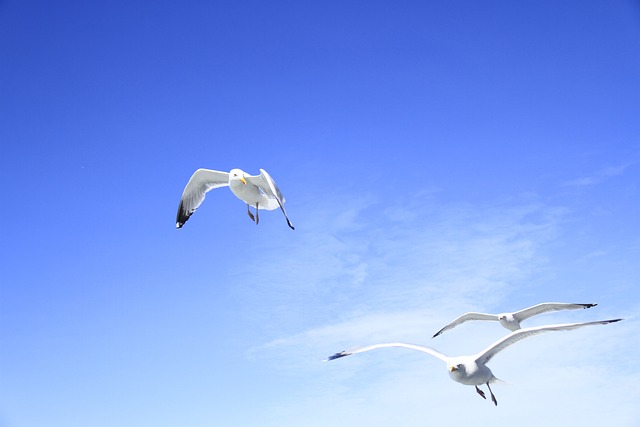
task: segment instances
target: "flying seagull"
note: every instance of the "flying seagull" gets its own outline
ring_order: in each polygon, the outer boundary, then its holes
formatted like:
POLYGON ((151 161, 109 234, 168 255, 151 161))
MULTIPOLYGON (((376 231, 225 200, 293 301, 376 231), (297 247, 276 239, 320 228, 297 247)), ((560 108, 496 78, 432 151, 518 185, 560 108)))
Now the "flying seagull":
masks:
POLYGON ((512 331, 520 329, 520 322, 531 317, 548 312, 564 310, 587 309, 595 306, 598 304, 583 304, 565 303, 549 302, 535 305, 512 313, 490 314, 474 312, 469 312, 464 314, 457 318, 433 335, 434 338, 446 331, 455 327, 465 322, 472 320, 497 321, 506 328, 512 331))
POLYGON ((481 352, 474 355, 454 357, 447 356, 429 347, 405 343, 386 343, 354 348, 350 350, 340 352, 328 357, 329 361, 354 354, 385 347, 402 347, 422 351, 446 362, 450 377, 455 381, 465 385, 473 385, 480 396, 486 400, 485 393, 478 386, 486 383, 493 402, 497 407, 497 400, 490 387, 490 383, 498 380, 486 365, 497 353, 509 346, 525 338, 542 333, 551 331, 570 330, 592 325, 601 325, 617 322, 623 319, 608 320, 567 324, 559 324, 526 328, 515 331, 494 343, 481 352))
POLYGON ((183 192, 177 213, 176 228, 181 228, 204 200, 207 192, 213 189, 228 186, 236 196, 247 204, 247 212, 250 218, 258 225, 259 219, 258 209, 274 210, 279 207, 282 211, 290 228, 295 229, 288 217, 284 207, 285 199, 275 182, 264 169, 260 169, 260 174, 255 176, 249 175, 240 169, 232 169, 230 173, 200 168, 192 175, 183 192), (256 211, 255 215, 250 211, 250 206, 255 207, 256 211))

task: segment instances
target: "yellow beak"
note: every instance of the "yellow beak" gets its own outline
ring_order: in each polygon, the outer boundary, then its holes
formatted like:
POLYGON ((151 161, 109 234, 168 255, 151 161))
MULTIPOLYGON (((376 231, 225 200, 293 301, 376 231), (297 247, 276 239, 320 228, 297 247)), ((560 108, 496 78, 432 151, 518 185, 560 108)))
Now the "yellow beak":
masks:
POLYGON ((240 177, 239 179, 245 186, 247 183, 244 177, 240 177))
POLYGON ((450 366, 449 368, 450 372, 456 371, 459 369, 455 366, 450 366))

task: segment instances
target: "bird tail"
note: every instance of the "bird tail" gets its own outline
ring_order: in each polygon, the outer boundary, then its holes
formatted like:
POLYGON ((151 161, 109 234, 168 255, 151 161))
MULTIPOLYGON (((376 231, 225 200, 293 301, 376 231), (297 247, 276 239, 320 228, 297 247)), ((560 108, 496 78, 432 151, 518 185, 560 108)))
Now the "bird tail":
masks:
POLYGON ((511 384, 494 376, 489 382, 492 383, 499 383, 507 385, 511 385, 511 384))

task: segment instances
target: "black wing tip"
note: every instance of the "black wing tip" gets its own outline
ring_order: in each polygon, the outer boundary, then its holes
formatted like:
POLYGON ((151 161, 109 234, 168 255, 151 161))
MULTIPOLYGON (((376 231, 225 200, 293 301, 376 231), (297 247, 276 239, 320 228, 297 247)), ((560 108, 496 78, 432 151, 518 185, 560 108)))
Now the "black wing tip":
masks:
POLYGON ((182 202, 181 202, 179 206, 179 207, 176 219, 176 229, 178 229, 182 228, 184 224, 188 221, 193 212, 187 212, 182 202))
POLYGON ((614 323, 624 320, 623 318, 616 318, 618 319, 613 319, 604 321, 603 323, 605 324, 614 323))
POLYGON ((597 303, 589 303, 587 304, 580 304, 578 305, 582 305, 584 309, 590 308, 594 307, 598 305, 597 303))
POLYGON ((178 229, 182 228, 184 224, 188 221, 189 217, 188 215, 178 215, 177 219, 176 220, 176 229, 178 229))
POLYGON ((437 336, 441 335, 443 331, 441 330, 439 331, 432 336, 432 339, 437 337, 437 336))
POLYGON ((343 352, 336 353, 328 357, 326 360, 329 361, 344 357, 353 354, 346 351, 341 351, 343 352))

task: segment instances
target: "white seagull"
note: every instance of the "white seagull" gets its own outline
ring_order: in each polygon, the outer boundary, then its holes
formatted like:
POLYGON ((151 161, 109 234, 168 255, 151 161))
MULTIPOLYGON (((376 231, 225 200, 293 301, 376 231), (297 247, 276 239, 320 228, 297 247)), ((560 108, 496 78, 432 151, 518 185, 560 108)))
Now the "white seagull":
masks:
POLYGON ((255 176, 249 175, 240 169, 232 169, 230 173, 200 168, 192 175, 183 192, 177 213, 176 228, 181 228, 204 200, 207 192, 216 188, 228 186, 236 196, 247 204, 247 212, 250 218, 258 225, 259 220, 258 209, 274 210, 279 207, 282 211, 290 228, 295 229, 288 217, 284 207, 285 199, 275 182, 264 169, 260 169, 260 174, 255 176), (255 217, 250 209, 250 205, 256 208, 255 217))
POLYGON ((350 350, 342 351, 331 356, 326 360, 332 360, 359 353, 379 348, 392 347, 404 347, 424 352, 446 362, 450 377, 455 381, 465 385, 473 385, 480 396, 486 400, 485 393, 478 386, 486 383, 493 402, 497 407, 497 400, 490 387, 490 383, 498 380, 486 365, 497 353, 509 346, 525 338, 542 333, 551 331, 570 330, 592 325, 601 325, 617 322, 623 319, 608 320, 567 324, 559 324, 526 328, 515 331, 494 343, 479 353, 467 356, 449 357, 429 347, 405 343, 386 343, 354 348, 350 350))
POLYGON ((470 320, 497 321, 504 327, 512 331, 520 329, 520 322, 531 317, 548 312, 564 310, 587 309, 595 306, 598 304, 585 304, 565 303, 549 302, 535 305, 516 312, 509 313, 491 314, 475 312, 469 312, 464 314, 457 318, 434 334, 432 338, 436 337, 444 332, 470 320))

